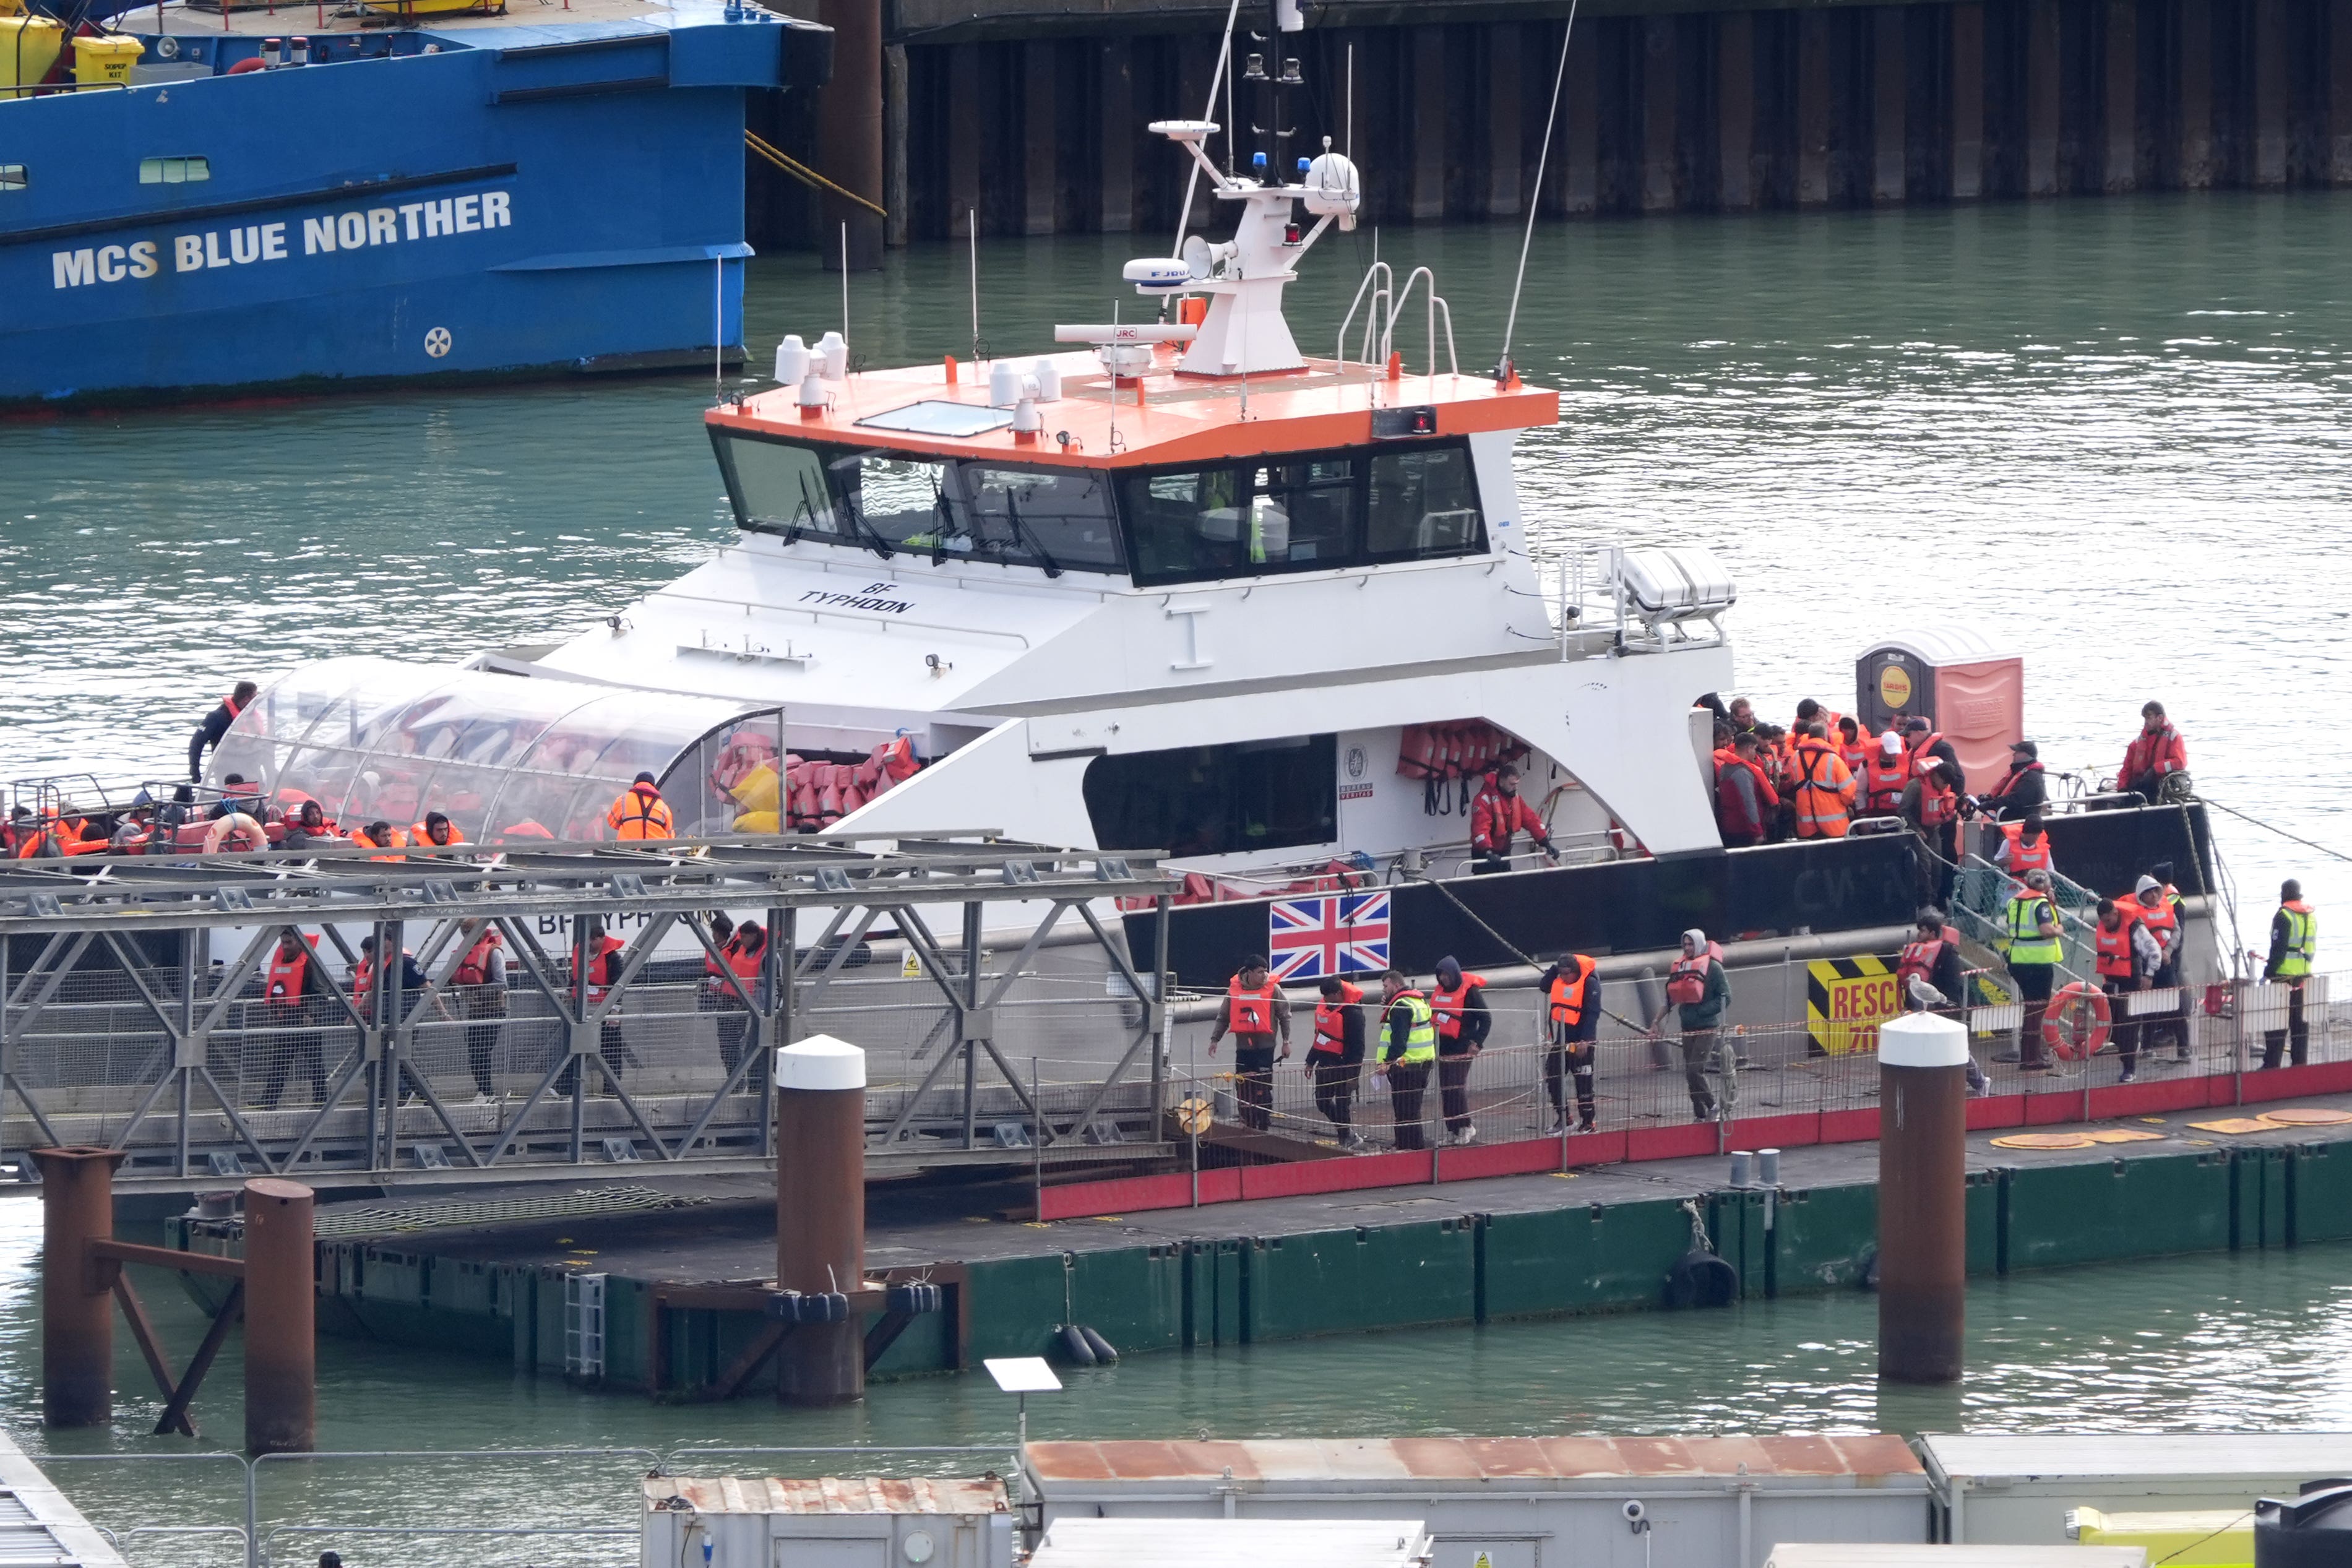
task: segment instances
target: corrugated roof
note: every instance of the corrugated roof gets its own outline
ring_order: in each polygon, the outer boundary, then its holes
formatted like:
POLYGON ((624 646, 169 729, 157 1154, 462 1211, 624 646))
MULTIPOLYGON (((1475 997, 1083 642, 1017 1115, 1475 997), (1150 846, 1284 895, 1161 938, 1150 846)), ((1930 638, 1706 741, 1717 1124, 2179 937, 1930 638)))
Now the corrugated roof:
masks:
POLYGON ((1774 1546, 1765 1568, 2147 1568, 2147 1551, 2140 1547, 2000 1544, 1997 1545, 1841 1542, 1837 1543, 1782 1543, 1774 1546))
POLYGON ((1732 1476, 1742 1471, 1752 1477, 1856 1478, 1864 1481, 1924 1475, 1921 1466, 1899 1436, 1869 1434, 1667 1438, 1529 1437, 1173 1441, 1040 1442, 1028 1446, 1027 1459, 1042 1482, 1068 1483, 1223 1479, 1256 1482, 1331 1481, 1622 1479, 1732 1476))
POLYGON ((2314 1478, 2352 1473, 2352 1433, 2212 1432, 2194 1434, 1930 1435, 1922 1438, 1924 1449, 1946 1476, 1979 1479, 2053 1479, 2091 1477, 2246 1477, 2260 1479, 2294 1476, 2314 1478))
POLYGON ((911 1479, 873 1478, 767 1479, 655 1477, 643 1483, 646 1508, 656 1509, 677 1498, 702 1513, 801 1514, 991 1514, 1008 1510, 1004 1484, 997 1479, 911 1479))
POLYGON ((1030 1560, 1030 1568, 1228 1568, 1234 1563, 1277 1563, 1287 1568, 1407 1568, 1426 1562, 1431 1542, 1421 1521, 1307 1521, 1063 1518, 1050 1525, 1030 1560))

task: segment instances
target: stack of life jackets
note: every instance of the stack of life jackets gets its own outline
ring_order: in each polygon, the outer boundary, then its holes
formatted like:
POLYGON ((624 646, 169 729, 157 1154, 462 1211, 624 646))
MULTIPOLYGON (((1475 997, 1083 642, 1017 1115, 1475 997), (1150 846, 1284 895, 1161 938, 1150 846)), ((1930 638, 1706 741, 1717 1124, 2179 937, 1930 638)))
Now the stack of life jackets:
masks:
POLYGON ((824 830, 919 772, 923 764, 911 736, 903 733, 874 746, 863 761, 852 763, 807 759, 787 752, 781 784, 773 762, 764 762, 752 768, 728 790, 739 809, 730 827, 740 833, 824 830))

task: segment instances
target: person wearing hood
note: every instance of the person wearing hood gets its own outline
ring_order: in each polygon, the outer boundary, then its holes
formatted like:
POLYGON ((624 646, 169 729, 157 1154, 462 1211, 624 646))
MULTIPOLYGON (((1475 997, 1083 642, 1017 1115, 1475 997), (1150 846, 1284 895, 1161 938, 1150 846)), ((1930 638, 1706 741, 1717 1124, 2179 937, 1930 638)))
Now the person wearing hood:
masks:
POLYGON ((2000 818, 2011 820, 2041 814, 2049 800, 2044 765, 2039 761, 2037 742, 2022 739, 2011 746, 2011 759, 2009 771, 1994 790, 1979 798, 1979 808, 2000 818))
POLYGON ((1493 1018, 1485 996, 1485 976, 1465 973, 1455 958, 1448 954, 1436 963, 1435 982, 1428 996, 1434 1016, 1439 1054, 1438 1071, 1444 1116, 1449 1141, 1460 1146, 1475 1141, 1475 1128, 1469 1112, 1467 1084, 1473 1061, 1490 1033, 1493 1018))
MULTIPOLYGON (((2184 907, 2176 889, 2162 881, 2158 874, 2145 874, 2138 879, 2131 896, 2116 900, 2131 918, 2146 927, 2159 946, 2161 960, 2151 978, 2150 988, 2160 991, 2179 985, 2179 952, 2184 933, 2183 920, 2184 907)), ((2144 1047, 2152 1058, 2166 1036, 2174 1042, 2176 1062, 2185 1063, 2192 1059, 2186 1012, 2176 994, 2174 1003, 2144 1016, 2144 1047)), ((2171 868, 2168 864, 2158 866, 2156 871, 2168 877, 2171 868)))
POLYGON ((327 817, 320 803, 315 799, 305 799, 288 826, 282 847, 291 848, 341 844, 334 823, 327 817))
MULTIPOLYGON (((1706 1077, 1731 994, 1719 947, 1709 942, 1702 929, 1685 930, 1681 940, 1682 955, 1670 969, 1666 985, 1667 997, 1676 1007, 1686 1086, 1695 1119, 1704 1121, 1714 1119, 1717 1102, 1706 1077)), ((1650 1035, 1658 1037, 1658 1026, 1653 1023, 1650 1035)))
POLYGON ((1557 1135, 1568 1131, 1563 1078, 1573 1078, 1578 1111, 1578 1131, 1590 1132, 1596 1127, 1594 1066, 1601 994, 1596 961, 1587 954, 1564 953, 1538 981, 1545 1010, 1548 1043, 1544 1063, 1546 1090, 1555 1115, 1549 1131, 1557 1135))

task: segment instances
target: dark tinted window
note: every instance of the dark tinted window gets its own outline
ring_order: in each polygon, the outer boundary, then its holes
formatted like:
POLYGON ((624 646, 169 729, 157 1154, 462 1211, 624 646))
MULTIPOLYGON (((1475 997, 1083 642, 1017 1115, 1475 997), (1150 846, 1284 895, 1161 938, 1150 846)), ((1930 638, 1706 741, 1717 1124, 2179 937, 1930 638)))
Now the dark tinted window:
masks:
POLYGON ((1485 552, 1486 542, 1467 449, 1453 443, 1361 455, 1337 452, 1293 459, 1134 475, 1119 480, 1119 501, 1138 583, 1150 584, 1326 569, 1377 561, 1485 552))
POLYGON ((1486 550, 1486 535, 1469 452, 1462 446, 1440 446, 1376 453, 1369 462, 1370 552, 1373 559, 1385 561, 1459 555, 1486 550))
POLYGON ((960 487, 973 552, 983 558, 1016 563, 1097 571, 1120 571, 1125 566, 1105 475, 1083 470, 1024 470, 958 464, 960 487))
POLYGON ((1150 752, 1097 758, 1089 764, 1084 782, 1084 795, 1098 846, 1112 850, 1160 849, 1184 858, 1328 844, 1336 840, 1337 767, 1336 736, 1328 734, 1273 741, 1150 752))

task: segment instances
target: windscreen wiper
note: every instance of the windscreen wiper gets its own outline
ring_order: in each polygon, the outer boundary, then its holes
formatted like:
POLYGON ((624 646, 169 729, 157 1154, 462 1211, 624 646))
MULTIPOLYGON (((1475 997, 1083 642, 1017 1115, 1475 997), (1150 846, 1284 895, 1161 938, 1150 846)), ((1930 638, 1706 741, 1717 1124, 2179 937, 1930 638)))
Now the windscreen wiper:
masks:
POLYGON ((1063 569, 1046 549, 1036 534, 1022 519, 1013 491, 1008 488, 1005 496, 1008 518, 1016 535, 1026 540, 1048 578, 1056 578, 1063 574, 1063 569))
POLYGON ((861 505, 845 493, 838 509, 866 544, 880 559, 890 560, 895 552, 887 541, 863 518, 861 505))

